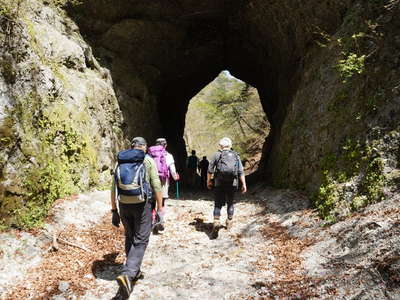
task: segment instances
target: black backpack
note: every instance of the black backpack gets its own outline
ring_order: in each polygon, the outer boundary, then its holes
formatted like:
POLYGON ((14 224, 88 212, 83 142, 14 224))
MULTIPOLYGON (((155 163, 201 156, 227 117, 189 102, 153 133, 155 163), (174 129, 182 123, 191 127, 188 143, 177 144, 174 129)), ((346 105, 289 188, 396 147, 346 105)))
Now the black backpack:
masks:
POLYGON ((215 170, 217 178, 223 181, 232 181, 238 176, 239 164, 239 158, 237 153, 231 150, 225 150, 219 152, 219 156, 217 159, 216 166, 216 170, 215 170))

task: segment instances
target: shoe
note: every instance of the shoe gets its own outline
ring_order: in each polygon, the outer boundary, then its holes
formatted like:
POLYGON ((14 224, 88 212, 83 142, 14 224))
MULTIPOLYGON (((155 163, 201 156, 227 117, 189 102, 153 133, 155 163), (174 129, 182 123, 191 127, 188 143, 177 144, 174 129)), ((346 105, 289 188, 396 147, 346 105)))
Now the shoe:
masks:
POLYGON ((221 225, 220 221, 219 219, 215 219, 213 223, 213 231, 218 231, 221 225))
POLYGON ((142 271, 140 269, 136 275, 132 280, 133 283, 137 282, 139 280, 144 278, 144 275, 142 271))
POLYGON ((129 299, 130 294, 131 294, 133 289, 132 282, 127 275, 119 275, 116 279, 119 286, 120 287, 121 295, 123 298, 124 299, 129 299))
POLYGON ((229 230, 232 228, 232 224, 233 220, 228 218, 227 220, 226 218, 226 229, 229 230))
POLYGON ((165 227, 164 228, 164 223, 159 223, 158 226, 158 231, 164 231, 165 227))
POLYGON ((212 227, 211 237, 212 239, 216 239, 218 236, 218 232, 221 224, 220 223, 219 219, 215 219, 213 223, 213 229, 212 227))

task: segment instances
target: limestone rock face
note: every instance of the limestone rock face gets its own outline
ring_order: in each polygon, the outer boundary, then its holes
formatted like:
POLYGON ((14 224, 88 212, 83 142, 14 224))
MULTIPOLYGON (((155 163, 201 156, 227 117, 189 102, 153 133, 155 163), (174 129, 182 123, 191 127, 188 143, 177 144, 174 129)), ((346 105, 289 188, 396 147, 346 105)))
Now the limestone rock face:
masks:
POLYGON ((0 196, 1 212, 8 217, 10 212, 15 216, 23 216, 25 210, 32 210, 34 202, 45 208, 56 199, 79 191, 110 184, 110 170, 113 166, 115 153, 124 143, 121 127, 123 122, 111 78, 106 70, 100 67, 91 53, 90 47, 82 38, 77 27, 62 11, 51 5, 45 6, 40 2, 29 1, 29 5, 24 1, 19 8, 12 3, 7 6, 4 15, 0 16, 0 34, 2 46, 0 50, 0 164, 1 168, 0 181, 0 196))
MULTIPOLYGON (((271 132, 265 143, 261 165, 258 175, 260 180, 282 186, 299 188, 315 195, 315 203, 325 217, 335 217, 384 198, 398 189, 399 181, 399 51, 400 43, 398 14, 400 10, 398 1, 283 1, 262 0, 242 1, 227 0, 127 1, 75 0, 55 1, 32 2, 33 13, 22 4, 20 17, 11 8, 11 17, 1 19, 1 35, 5 46, 1 50, 0 106, 1 138, 2 194, 12 198, 24 194, 27 188, 14 182, 35 177, 29 173, 36 164, 42 171, 49 156, 68 163, 67 169, 54 169, 72 180, 71 185, 86 188, 91 185, 90 172, 100 174, 111 167, 113 154, 125 138, 141 135, 152 141, 161 134, 169 140, 169 148, 176 156, 181 167, 186 155, 183 138, 184 122, 189 100, 222 70, 227 69, 235 76, 256 87, 271 125, 271 132), (82 168, 82 159, 90 161, 82 168), (60 8, 53 3, 64 3, 60 8)), ((43 190, 28 190, 35 195, 43 190)))

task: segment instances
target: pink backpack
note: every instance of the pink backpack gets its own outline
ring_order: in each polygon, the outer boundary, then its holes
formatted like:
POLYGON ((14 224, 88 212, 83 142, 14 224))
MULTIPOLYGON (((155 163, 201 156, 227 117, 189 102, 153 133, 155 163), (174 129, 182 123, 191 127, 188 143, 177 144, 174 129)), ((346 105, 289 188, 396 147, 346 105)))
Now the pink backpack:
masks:
POLYGON ((166 155, 167 153, 163 145, 157 145, 149 147, 148 151, 151 157, 155 160, 157 167, 159 176, 161 180, 166 180, 170 177, 169 169, 166 162, 166 155))

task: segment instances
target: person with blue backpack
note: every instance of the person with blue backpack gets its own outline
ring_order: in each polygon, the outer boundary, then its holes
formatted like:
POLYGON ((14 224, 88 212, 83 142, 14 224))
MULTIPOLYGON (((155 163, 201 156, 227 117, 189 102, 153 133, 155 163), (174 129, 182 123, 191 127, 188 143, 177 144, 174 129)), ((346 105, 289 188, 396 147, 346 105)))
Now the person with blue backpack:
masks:
POLYGON ((162 209, 159 222, 156 223, 155 231, 164 230, 164 225, 166 210, 166 200, 169 199, 169 188, 170 176, 176 181, 180 179, 178 174, 176 170, 175 163, 174 159, 171 153, 166 150, 167 146, 167 142, 165 138, 158 138, 156 141, 154 146, 149 147, 148 151, 150 155, 156 163, 161 184, 162 190, 162 209))
POLYGON ((145 251, 147 247, 152 227, 152 207, 155 198, 158 212, 162 210, 162 200, 161 185, 156 164, 154 160, 148 155, 146 155, 147 145, 146 140, 141 137, 135 137, 132 141, 132 148, 118 153, 118 164, 115 170, 113 185, 111 193, 111 200, 112 224, 118 228, 121 221, 125 230, 125 246, 126 260, 121 273, 116 279, 119 285, 122 296, 127 300, 133 289, 134 282, 141 277, 141 273, 140 269, 145 251), (117 206, 117 200, 118 202, 119 212, 117 206))
POLYGON ((239 187, 239 182, 240 180, 242 193, 246 193, 247 189, 245 177, 242 163, 238 154, 232 150, 232 142, 230 138, 224 137, 219 142, 220 149, 215 153, 209 164, 207 179, 207 185, 208 189, 214 188, 214 209, 213 214, 214 218, 213 229, 213 233, 216 234, 220 226, 220 222, 221 210, 224 205, 227 204, 227 211, 226 228, 229 230, 232 225, 232 223, 234 212, 234 196, 235 192, 239 187))

